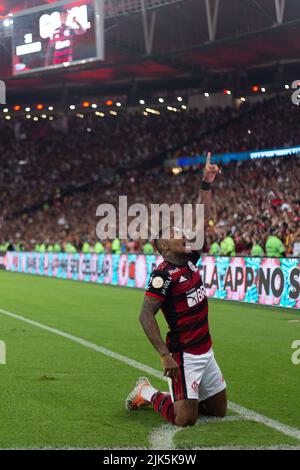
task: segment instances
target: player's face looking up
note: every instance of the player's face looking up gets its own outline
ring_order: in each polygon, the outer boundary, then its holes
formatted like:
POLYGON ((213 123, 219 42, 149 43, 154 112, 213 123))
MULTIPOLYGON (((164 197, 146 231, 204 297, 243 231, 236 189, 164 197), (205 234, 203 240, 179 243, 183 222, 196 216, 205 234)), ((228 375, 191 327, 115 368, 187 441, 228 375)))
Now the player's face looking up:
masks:
POLYGON ((64 11, 60 13, 60 16, 61 24, 64 25, 66 24, 68 16, 68 13, 64 11))
POLYGON ((172 226, 169 230, 169 234, 163 233, 162 237, 159 241, 160 250, 163 256, 167 256, 171 254, 180 255, 185 255, 187 252, 187 246, 188 248, 187 240, 182 230, 172 226), (167 237, 168 234, 168 239, 167 237))

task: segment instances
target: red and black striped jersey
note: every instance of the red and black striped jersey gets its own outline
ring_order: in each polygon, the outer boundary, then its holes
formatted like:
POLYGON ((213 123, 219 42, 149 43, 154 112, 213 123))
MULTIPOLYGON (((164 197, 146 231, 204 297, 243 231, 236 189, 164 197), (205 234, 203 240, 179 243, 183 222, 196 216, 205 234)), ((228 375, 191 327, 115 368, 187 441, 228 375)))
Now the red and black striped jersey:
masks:
POLYGON ((73 29, 65 25, 54 31, 52 38, 50 40, 50 45, 53 49, 53 65, 61 64, 65 62, 71 62, 73 59, 73 42, 75 33, 73 29))
POLYGON ((208 303, 205 290, 199 270, 196 265, 199 258, 199 253, 193 253, 185 265, 179 266, 173 264, 166 261, 162 262, 151 274, 145 295, 154 297, 162 301, 161 308, 169 327, 166 342, 170 352, 187 352, 193 354, 204 354, 211 348, 212 343, 209 331, 208 318, 208 303))

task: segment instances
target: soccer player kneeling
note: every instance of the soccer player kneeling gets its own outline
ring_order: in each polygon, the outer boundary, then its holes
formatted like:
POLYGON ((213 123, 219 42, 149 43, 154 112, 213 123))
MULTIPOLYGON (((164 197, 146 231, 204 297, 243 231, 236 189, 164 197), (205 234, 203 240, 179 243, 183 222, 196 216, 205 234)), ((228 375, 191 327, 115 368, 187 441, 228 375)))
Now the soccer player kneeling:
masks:
MULTIPOLYGON (((200 256, 200 252, 191 250, 183 233, 178 234, 176 227, 171 227, 168 238, 164 238, 163 230, 155 244, 164 260, 151 275, 146 291, 140 317, 140 321, 147 336, 161 357, 161 361, 164 373, 168 378, 170 393, 160 392, 152 386, 147 378, 143 377, 138 380, 135 387, 125 401, 126 409, 135 410, 145 406, 151 406, 166 419, 173 424, 180 426, 195 425, 199 414, 225 417, 227 407, 226 384, 214 356, 208 323, 208 302, 202 280, 196 264, 200 256), (155 316, 161 308, 169 327, 166 344, 163 340, 155 316)), ((211 155, 208 154, 198 203, 204 204, 205 221, 209 218, 211 203, 210 185, 221 170, 210 162, 211 155)))

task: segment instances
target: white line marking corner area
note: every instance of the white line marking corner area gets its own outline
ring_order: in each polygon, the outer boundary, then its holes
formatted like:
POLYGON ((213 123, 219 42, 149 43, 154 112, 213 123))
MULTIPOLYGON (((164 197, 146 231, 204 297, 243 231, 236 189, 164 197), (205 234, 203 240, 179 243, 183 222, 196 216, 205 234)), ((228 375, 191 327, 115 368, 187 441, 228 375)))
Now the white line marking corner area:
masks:
MULTIPOLYGON (((167 380, 160 371, 120 354, 73 335, 22 316, 5 310, 0 308, 0 314, 4 315, 29 324, 33 326, 65 338, 76 343, 107 356, 122 362, 145 373, 147 373, 162 380, 167 380)), ((262 424, 290 437, 300 440, 300 429, 286 425, 278 421, 241 406, 232 402, 228 402, 228 409, 238 414, 241 417, 238 419, 243 419, 253 421, 262 424)), ((161 432, 164 432, 164 448, 173 448, 172 439, 175 433, 180 429, 167 424, 160 427, 161 432)), ((152 435, 151 439, 152 449, 154 445, 159 445, 159 438, 152 435)), ((227 417, 226 420, 235 420, 238 418, 233 416, 234 417, 227 417)), ((162 445, 162 439, 160 439, 160 445, 162 445)), ((156 430, 157 436, 160 431, 156 430)), ((160 438, 162 438, 161 433, 160 438)))

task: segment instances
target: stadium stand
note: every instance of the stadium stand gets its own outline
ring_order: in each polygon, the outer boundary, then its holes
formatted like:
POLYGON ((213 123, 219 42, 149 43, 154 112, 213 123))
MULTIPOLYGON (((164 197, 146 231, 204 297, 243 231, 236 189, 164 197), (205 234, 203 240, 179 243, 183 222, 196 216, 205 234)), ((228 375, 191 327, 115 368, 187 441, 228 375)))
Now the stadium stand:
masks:
MULTIPOLYGON (((298 144, 299 124, 297 117, 298 107, 291 108, 286 96, 277 96, 251 105, 246 103, 239 108, 206 108, 203 113, 195 109, 174 113, 161 109, 159 116, 123 110, 116 115, 99 116, 89 112, 84 115, 59 115, 52 121, 41 119, 37 122, 23 118, 1 121, 1 183, 3 190, 1 201, 1 239, 2 251, 8 248, 52 250, 55 245, 66 250, 92 250, 97 241, 95 233, 96 209, 99 204, 106 202, 118 203, 118 195, 127 195, 129 202, 158 203, 195 202, 197 184, 201 172, 198 167, 183 171, 176 175, 163 167, 165 159, 172 157, 200 155, 211 149, 215 153, 263 149, 275 147, 287 147, 298 144)), ((262 160, 230 163, 223 168, 226 178, 217 181, 209 238, 204 251, 225 254, 268 254, 267 241, 270 236, 276 246, 276 256, 285 253, 290 256, 296 253, 299 240, 299 212, 300 202, 299 157, 269 159, 267 166, 262 160)), ((129 242, 121 244, 121 251, 142 251, 143 244, 129 242)), ((111 251, 111 243, 104 243, 105 251, 111 251)))

